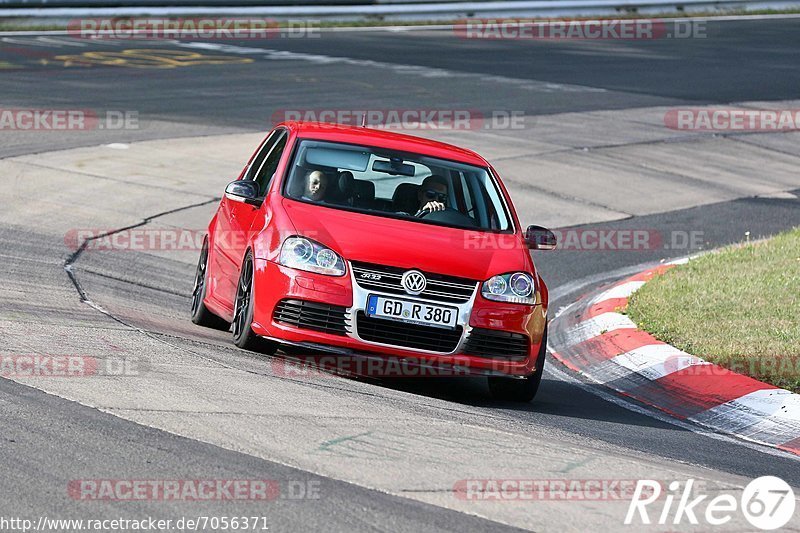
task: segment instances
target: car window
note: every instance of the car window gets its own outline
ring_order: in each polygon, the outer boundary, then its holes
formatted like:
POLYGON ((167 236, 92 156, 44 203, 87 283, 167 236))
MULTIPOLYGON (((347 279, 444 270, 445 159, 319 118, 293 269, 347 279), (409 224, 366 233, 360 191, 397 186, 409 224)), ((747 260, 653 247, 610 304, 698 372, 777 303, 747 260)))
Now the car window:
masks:
POLYGON ((258 170, 261 166, 265 158, 277 141, 283 132, 282 130, 276 130, 271 133, 249 165, 242 179, 247 180, 253 180, 258 170))
POLYGON ((284 194, 291 198, 337 208, 355 210, 379 216, 402 218, 436 224, 482 230, 506 231, 512 228, 501 192, 487 169, 417 154, 404 153, 378 148, 303 139, 298 145, 284 187, 284 194))
POLYGON ((259 185, 260 193, 261 197, 265 195, 272 177, 277 167, 286 144, 288 135, 285 129, 278 129, 273 132, 266 141, 248 168, 243 178, 245 180, 255 180, 259 185))
POLYGON ((265 196, 269 188, 270 183, 276 171, 287 142, 288 134, 284 131, 282 131, 271 149, 264 159, 260 167, 255 176, 255 180, 259 185, 260 195, 265 196))

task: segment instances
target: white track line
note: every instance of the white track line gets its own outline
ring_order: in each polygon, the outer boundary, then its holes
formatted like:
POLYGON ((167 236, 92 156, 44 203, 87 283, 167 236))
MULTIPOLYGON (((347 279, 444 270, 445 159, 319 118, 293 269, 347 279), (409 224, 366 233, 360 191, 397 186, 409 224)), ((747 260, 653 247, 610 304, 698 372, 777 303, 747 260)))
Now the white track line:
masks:
MULTIPOLYGON (((402 32, 425 31, 446 31, 458 28, 466 28, 466 25, 460 24, 403 25, 399 24, 386 26, 354 26, 320 27, 319 31, 324 33, 349 32, 402 32)), ((641 17, 643 20, 671 20, 707 22, 748 21, 779 20, 791 20, 800 18, 800 14, 764 14, 762 15, 733 15, 729 16, 721 15, 685 17, 661 17, 654 15, 650 17, 641 17)), ((0 29, 0 35, 15 36, 60 35, 71 35, 67 30, 20 30, 4 32, 0 29)), ((497 20, 505 17, 493 17, 497 20)), ((589 20, 592 17, 580 17, 589 20)), ((556 20, 552 16, 549 20, 556 20)), ((544 21, 549 19, 540 19, 544 21)))

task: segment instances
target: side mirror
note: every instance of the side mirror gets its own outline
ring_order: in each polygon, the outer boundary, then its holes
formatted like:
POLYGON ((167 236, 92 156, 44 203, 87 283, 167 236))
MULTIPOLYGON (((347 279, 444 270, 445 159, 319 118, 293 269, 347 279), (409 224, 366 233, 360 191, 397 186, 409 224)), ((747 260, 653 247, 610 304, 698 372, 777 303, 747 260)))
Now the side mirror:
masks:
POLYGON ((226 186, 225 193, 226 198, 231 200, 249 204, 255 206, 261 206, 262 200, 259 196, 259 186, 256 182, 248 180, 237 180, 230 183, 226 186))
POLYGON ((557 244, 557 239, 554 233, 550 230, 540 226, 532 225, 527 228, 525 239, 527 244, 530 249, 539 250, 552 250, 556 248, 557 244))

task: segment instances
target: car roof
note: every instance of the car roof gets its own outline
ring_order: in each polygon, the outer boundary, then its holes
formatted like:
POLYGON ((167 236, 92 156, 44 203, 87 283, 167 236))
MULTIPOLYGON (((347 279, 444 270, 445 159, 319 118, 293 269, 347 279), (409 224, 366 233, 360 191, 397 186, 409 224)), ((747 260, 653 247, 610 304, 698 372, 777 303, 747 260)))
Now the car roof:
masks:
POLYGON ((488 167, 488 162, 482 157, 473 151, 449 144, 409 135, 386 130, 331 123, 290 121, 279 124, 296 132, 300 138, 344 143, 384 148, 413 153, 484 167, 488 167))

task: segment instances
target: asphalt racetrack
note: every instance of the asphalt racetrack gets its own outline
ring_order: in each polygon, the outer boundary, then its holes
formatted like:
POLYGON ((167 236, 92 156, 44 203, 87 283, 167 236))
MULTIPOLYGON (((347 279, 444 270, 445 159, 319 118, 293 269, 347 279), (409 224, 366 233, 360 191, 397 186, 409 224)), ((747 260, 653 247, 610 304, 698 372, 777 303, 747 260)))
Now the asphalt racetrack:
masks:
POLYGON ((0 130, 0 349, 1 353, 135 357, 142 371, 132 376, 0 379, 0 517, 70 519, 263 515, 270 530, 389 531, 620 530, 627 506, 625 501, 476 501, 460 497, 453 488, 468 479, 698 479, 714 490, 740 490, 752 478, 773 474, 800 488, 800 462, 791 454, 708 432, 617 395, 550 360, 535 402, 523 406, 492 401, 482 380, 430 379, 361 380, 286 373, 280 360, 235 349, 228 333, 198 328, 189 321, 189 301, 198 251, 88 249, 75 256, 81 229, 109 231, 127 227, 204 230, 228 181, 233 180, 263 135, 288 113, 327 110, 469 110, 474 116, 519 118, 517 129, 482 124, 465 130, 421 129, 413 133, 473 148, 494 163, 508 186, 523 223, 586 231, 646 231, 658 243, 643 249, 560 250, 533 254, 550 289, 552 314, 587 292, 650 265, 800 225, 800 136, 796 131, 718 134, 670 129, 663 118, 673 108, 800 109, 798 19, 704 21, 704 38, 633 41, 539 41, 462 39, 449 30, 324 32, 316 38, 198 42, 166 40, 85 40, 62 35, 30 34, 0 37, 0 105, 4 109, 76 109, 117 118, 115 125, 69 131, 0 130), (69 487, 84 479, 199 480, 269 479, 290 488, 271 501, 78 501, 69 487))

